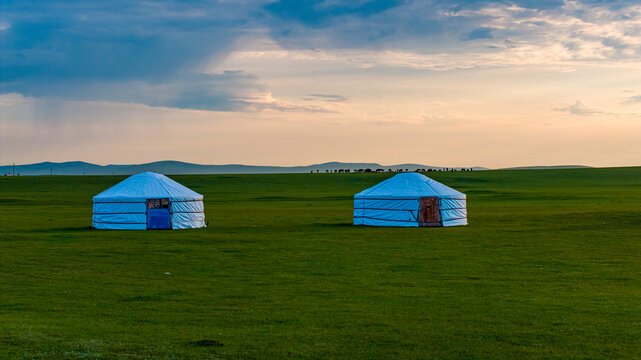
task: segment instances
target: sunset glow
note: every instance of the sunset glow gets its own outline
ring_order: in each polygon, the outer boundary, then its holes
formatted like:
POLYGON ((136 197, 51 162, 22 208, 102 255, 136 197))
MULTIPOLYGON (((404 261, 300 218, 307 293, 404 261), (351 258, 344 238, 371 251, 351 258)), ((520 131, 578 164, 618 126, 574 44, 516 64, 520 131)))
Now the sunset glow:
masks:
POLYGON ((303 165, 328 161, 370 161, 385 164, 411 162, 439 166, 483 166, 492 168, 525 165, 580 164, 594 166, 638 165, 641 154, 641 5, 630 2, 532 1, 350 1, 328 1, 148 2, 117 4, 99 1, 76 3, 34 1, 0 6, 0 164, 77 160, 99 163, 136 163, 168 159, 209 164, 303 165))

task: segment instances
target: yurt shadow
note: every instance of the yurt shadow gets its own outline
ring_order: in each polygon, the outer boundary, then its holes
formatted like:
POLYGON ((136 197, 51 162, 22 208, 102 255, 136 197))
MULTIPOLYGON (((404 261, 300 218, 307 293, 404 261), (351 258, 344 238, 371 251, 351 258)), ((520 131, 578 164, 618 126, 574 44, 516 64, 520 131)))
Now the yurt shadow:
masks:
POLYGON ((316 227, 331 228, 342 228, 353 227, 353 224, 350 222, 342 222, 340 223, 312 223, 311 225, 316 227))
POLYGON ((78 226, 76 227, 67 227, 51 228, 35 229, 34 232, 42 232, 46 233, 59 232, 88 232, 96 230, 91 226, 78 226))

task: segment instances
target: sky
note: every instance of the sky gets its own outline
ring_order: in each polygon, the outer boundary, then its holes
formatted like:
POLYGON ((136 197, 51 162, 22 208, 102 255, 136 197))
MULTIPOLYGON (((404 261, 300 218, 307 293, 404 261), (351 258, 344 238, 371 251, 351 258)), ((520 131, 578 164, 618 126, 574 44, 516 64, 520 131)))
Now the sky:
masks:
POLYGON ((515 166, 578 164, 594 166, 641 166, 641 5, 636 1, 543 1, 285 0, 113 1, 91 0, 5 0, 0 3, 0 164, 82 160, 99 164, 131 164, 171 159, 206 164, 305 165, 329 161, 395 163, 417 163, 436 166, 480 166, 495 168, 515 166))

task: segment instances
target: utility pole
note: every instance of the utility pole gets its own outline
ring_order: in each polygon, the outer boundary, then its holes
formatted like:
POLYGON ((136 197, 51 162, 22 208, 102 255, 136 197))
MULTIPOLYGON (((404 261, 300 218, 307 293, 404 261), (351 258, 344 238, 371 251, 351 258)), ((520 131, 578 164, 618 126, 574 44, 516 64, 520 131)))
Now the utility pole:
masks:
POLYGON ((15 176, 15 161, 13 164, 13 176, 15 176))

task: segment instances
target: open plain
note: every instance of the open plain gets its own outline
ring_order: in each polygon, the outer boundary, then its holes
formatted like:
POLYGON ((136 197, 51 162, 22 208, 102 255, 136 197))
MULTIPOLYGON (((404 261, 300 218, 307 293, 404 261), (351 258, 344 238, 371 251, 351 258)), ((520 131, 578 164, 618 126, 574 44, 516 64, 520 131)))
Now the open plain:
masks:
POLYGON ((393 174, 182 175, 170 177, 204 195, 207 229, 165 231, 103 231, 91 229, 92 197, 126 177, 122 176, 44 176, 0 178, 0 358, 43 359, 95 359, 380 358, 440 358, 481 359, 550 358, 600 359, 641 358, 641 168, 455 172, 426 173, 436 180, 467 194, 469 225, 449 228, 381 228, 352 226, 353 195, 393 174))

